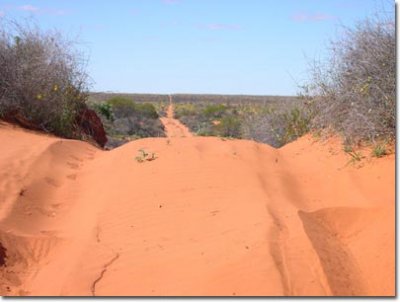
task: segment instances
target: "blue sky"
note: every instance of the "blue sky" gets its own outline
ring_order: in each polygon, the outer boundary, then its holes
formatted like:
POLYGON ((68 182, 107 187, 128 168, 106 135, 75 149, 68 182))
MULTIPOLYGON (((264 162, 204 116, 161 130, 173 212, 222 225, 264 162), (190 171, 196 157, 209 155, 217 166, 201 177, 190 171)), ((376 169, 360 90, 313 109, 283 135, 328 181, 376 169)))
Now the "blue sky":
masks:
POLYGON ((306 79, 309 59, 324 56, 330 38, 338 35, 338 25, 342 24, 350 26, 355 22, 394 2, 382 0, 115 0, 111 1, 73 0, 64 1, 56 0, 18 0, 10 1, 0 0, 0 16, 12 19, 33 17, 43 29, 57 28, 70 37, 78 37, 79 46, 89 56, 88 71, 93 81, 92 90, 99 91, 150 93, 206 93, 268 95, 295 95, 298 90, 297 86, 306 79))

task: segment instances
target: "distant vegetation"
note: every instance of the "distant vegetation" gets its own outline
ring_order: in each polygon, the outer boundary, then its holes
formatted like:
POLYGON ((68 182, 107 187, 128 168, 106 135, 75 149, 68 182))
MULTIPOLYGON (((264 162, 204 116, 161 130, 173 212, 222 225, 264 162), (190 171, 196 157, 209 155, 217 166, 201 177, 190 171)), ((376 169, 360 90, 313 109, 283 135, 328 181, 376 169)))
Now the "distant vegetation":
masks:
MULTIPOLYGON (((249 139, 269 144, 275 147, 280 147, 302 135, 309 130, 310 117, 300 98, 291 96, 261 96, 227 95, 172 94, 175 111, 175 117, 188 127, 195 135, 204 136, 214 136, 249 139)), ((147 104, 151 104, 159 116, 164 116, 169 103, 169 95, 142 94, 95 93, 90 93, 89 103, 101 115, 109 135, 110 144, 116 145, 124 143, 130 139, 151 136, 164 136, 160 133, 162 129, 155 120, 140 124, 153 131, 144 131, 138 127, 131 133, 127 132, 127 127, 120 127, 119 123, 112 122, 114 111, 120 111, 121 109, 112 109, 112 105, 119 104, 126 116, 135 111, 133 107, 147 104)))
POLYGON ((53 31, 42 31, 34 25, 2 21, 0 27, 0 118, 17 121, 23 125, 38 129, 64 137, 71 138, 82 138, 83 133, 79 129, 77 123, 79 114, 86 108, 86 102, 88 95, 87 75, 84 70, 85 62, 83 55, 75 51, 73 42, 67 39, 57 32, 53 31))
POLYGON ((123 144, 133 139, 149 137, 165 137, 164 127, 159 119, 159 116, 154 105, 150 103, 137 103, 127 98, 117 96, 109 99, 103 102, 96 102, 91 104, 91 107, 98 113, 102 120, 106 130, 108 138, 108 143, 106 147, 113 148, 123 144))
POLYGON ((211 103, 220 103, 229 105, 232 104, 255 104, 259 105, 274 104, 286 104, 286 103, 296 99, 296 97, 290 96, 265 96, 243 95, 224 95, 202 94, 173 94, 172 96, 175 103, 196 103, 200 102, 211 103))
MULTIPOLYGON (((244 95, 226 95, 204 94, 171 94, 174 103, 194 103, 201 102, 214 103, 241 104, 239 103, 247 104, 251 103, 258 104, 284 103, 296 99, 296 97, 290 96, 266 96, 244 95)), ((163 103, 165 105, 169 105, 169 95, 165 94, 149 94, 127 93, 99 92, 91 92, 89 98, 89 102, 103 102, 113 97, 122 97, 137 102, 163 103)))
POLYGON ((199 102, 195 103, 181 103, 175 104, 175 118, 179 119, 184 124, 194 133, 201 136, 214 136, 233 137, 240 138, 241 136, 240 119, 235 107, 222 104, 204 103, 199 102))
POLYGON ((99 92, 90 92, 88 102, 91 104, 96 104, 103 103, 113 98, 121 98, 132 101, 136 103, 149 103, 153 105, 159 116, 163 116, 166 114, 166 110, 169 104, 169 96, 160 94, 148 94, 126 93, 99 92))
POLYGON ((309 131, 310 122, 311 116, 303 105, 303 100, 293 97, 281 102, 269 102, 262 103, 244 102, 227 104, 219 103, 218 104, 206 102, 184 103, 183 102, 175 104, 175 117, 188 127, 194 134, 205 136, 216 136, 238 138, 250 139, 269 144, 275 147, 279 147, 294 140, 298 137, 303 135, 309 131))

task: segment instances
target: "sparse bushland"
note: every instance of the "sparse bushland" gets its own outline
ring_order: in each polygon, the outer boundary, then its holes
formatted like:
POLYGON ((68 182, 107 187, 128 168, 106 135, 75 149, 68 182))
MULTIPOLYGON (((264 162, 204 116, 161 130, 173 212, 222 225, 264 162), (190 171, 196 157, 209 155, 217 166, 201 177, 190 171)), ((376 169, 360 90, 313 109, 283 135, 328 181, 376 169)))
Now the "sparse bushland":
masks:
POLYGON ((258 104, 253 102, 236 104, 227 104, 223 103, 213 104, 201 102, 191 103, 179 103, 175 104, 175 117, 187 126, 194 133, 201 136, 216 136, 238 138, 250 139, 268 144, 276 147, 280 147, 287 143, 292 141, 308 132, 310 127, 311 114, 310 114, 307 106, 302 105, 303 103, 300 99, 292 98, 291 102, 285 102, 281 104, 277 103, 258 104))
POLYGON ((307 133, 310 129, 312 115, 307 106, 304 106, 300 100, 298 100, 289 106, 275 105, 265 106, 263 107, 259 106, 243 115, 242 131, 243 137, 249 139, 268 144, 274 147, 281 147, 288 143, 293 141, 307 133))
POLYGON ((105 126, 109 142, 105 147, 113 148, 123 144, 133 139, 149 137, 165 137, 164 127, 159 119, 159 116, 154 105, 150 103, 136 103, 129 99, 121 97, 115 97, 104 102, 91 104, 92 107, 101 117, 105 126))
POLYGON ((147 103, 136 103, 133 101, 120 97, 116 97, 110 99, 105 103, 112 107, 112 113, 115 118, 122 118, 127 117, 136 116, 154 119, 158 119, 159 117, 158 113, 157 113, 155 108, 153 104, 147 103))
POLYGON ((195 103, 179 103, 175 104, 175 118, 179 119, 184 124, 194 133, 200 136, 219 136, 241 138, 241 121, 237 110, 237 106, 224 104, 219 104, 200 102, 195 103))
POLYGON ((83 134, 79 129, 77 122, 80 112, 86 109, 86 102, 88 95, 88 79, 85 69, 85 57, 74 48, 75 43, 67 39, 56 31, 42 31, 36 26, 29 23, 19 23, 2 20, 0 30, 0 117, 9 120, 15 119, 24 124, 63 137, 81 139, 83 134))
POLYGON ((330 51, 329 60, 324 62, 315 62, 311 69, 312 76, 309 84, 304 87, 303 96, 309 102, 314 112, 312 123, 312 129, 333 130, 340 133, 344 138, 346 144, 355 144, 361 141, 376 144, 383 140, 391 141, 395 139, 396 121, 395 117, 396 95, 396 42, 394 17, 384 16, 362 21, 354 28, 343 28, 343 37, 333 42, 330 51))
POLYGON ((282 104, 287 102, 289 103, 293 101, 296 97, 290 96, 276 96, 268 95, 264 96, 246 95, 224 95, 202 94, 173 94, 172 96, 174 104, 181 103, 197 103, 220 104, 230 105, 249 104, 261 105, 272 104, 282 104))

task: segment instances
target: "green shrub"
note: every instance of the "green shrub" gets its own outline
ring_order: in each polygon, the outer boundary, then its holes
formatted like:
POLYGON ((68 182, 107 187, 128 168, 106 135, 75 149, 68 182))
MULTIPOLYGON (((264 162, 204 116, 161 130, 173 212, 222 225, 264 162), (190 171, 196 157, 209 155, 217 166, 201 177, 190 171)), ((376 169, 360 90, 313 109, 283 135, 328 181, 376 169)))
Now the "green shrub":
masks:
POLYGON ((190 103, 180 103, 174 105, 174 117, 178 119, 185 116, 194 116, 198 114, 198 111, 195 105, 190 103))
POLYGON ((121 97, 115 97, 108 100, 106 104, 110 105, 113 113, 116 118, 121 118, 133 116, 140 116, 144 118, 150 118, 155 119, 159 118, 159 116, 154 105, 150 103, 136 103, 129 99, 121 97))
POLYGON ((374 147, 372 151, 372 155, 375 157, 379 158, 384 156, 387 155, 387 151, 385 145, 381 144, 379 144, 375 146, 374 147))
POLYGON ((227 110, 227 106, 223 104, 208 104, 203 110, 203 115, 207 118, 212 118, 216 119, 217 118, 221 118, 226 111, 227 110))
POLYGON ((113 121, 112 106, 110 103, 102 103, 98 104, 94 104, 93 106, 94 110, 106 118, 107 120, 112 121, 113 121))
POLYGON ((115 97, 106 101, 106 105, 107 103, 111 107, 114 119, 115 118, 123 118, 131 116, 135 114, 136 114, 136 108, 135 104, 132 100, 121 97, 115 97))
POLYGON ((155 119, 159 118, 159 116, 154 105, 149 103, 136 103, 135 106, 135 110, 144 117, 149 118, 155 119))
POLYGON ((215 126, 218 134, 221 136, 226 137, 231 137, 240 138, 241 136, 241 123, 238 117, 229 115, 230 116, 224 116, 221 120, 219 124, 215 126))

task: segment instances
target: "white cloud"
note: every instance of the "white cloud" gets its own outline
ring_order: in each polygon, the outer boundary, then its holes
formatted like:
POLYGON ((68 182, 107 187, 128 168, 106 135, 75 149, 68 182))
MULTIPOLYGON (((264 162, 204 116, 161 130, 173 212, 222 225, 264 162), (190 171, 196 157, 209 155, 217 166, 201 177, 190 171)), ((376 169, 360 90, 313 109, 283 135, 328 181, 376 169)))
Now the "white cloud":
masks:
POLYGON ((16 7, 17 10, 33 13, 38 14, 46 14, 56 16, 66 15, 68 12, 64 10, 60 9, 50 8, 40 8, 32 5, 26 4, 28 5, 24 5, 16 7))
POLYGON ((293 15, 292 16, 292 20, 296 21, 297 22, 308 22, 306 21, 314 22, 330 20, 336 19, 336 17, 334 16, 322 13, 311 14, 303 13, 297 13, 293 15))
POLYGON ((34 12, 38 12, 39 10, 39 8, 31 5, 21 5, 23 6, 19 6, 18 9, 23 11, 34 12))

